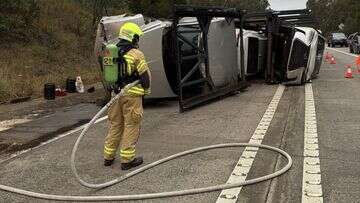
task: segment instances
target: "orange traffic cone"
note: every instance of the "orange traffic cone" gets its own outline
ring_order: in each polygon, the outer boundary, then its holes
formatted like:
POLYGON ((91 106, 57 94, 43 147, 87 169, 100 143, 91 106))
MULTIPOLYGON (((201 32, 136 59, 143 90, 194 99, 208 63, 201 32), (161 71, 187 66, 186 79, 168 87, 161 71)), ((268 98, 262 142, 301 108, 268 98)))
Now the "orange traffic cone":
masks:
POLYGON ((353 78, 351 65, 347 65, 346 71, 344 75, 346 79, 347 78, 353 78))
POLYGON ((328 61, 331 57, 329 53, 330 52, 326 52, 325 56, 325 60, 328 61))
POLYGON ((356 64, 359 70, 360 66, 360 55, 359 55, 356 60, 356 64))
POLYGON ((336 64, 336 62, 334 57, 333 55, 330 59, 330 64, 336 64))

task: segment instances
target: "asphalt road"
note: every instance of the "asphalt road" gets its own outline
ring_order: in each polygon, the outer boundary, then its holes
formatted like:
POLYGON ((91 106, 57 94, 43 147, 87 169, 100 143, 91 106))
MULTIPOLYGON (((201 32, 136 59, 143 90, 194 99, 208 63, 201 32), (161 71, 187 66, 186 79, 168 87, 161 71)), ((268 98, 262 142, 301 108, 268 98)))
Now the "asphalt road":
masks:
MULTIPOLYGON (((15 187, 38 192, 65 195, 112 195, 150 193, 193 188, 225 183, 229 177, 243 151, 237 149, 215 150, 187 156, 170 162, 145 172, 122 183, 102 190, 94 190, 82 187, 72 175, 69 164, 70 153, 75 140, 79 133, 75 132, 55 141, 32 150, 7 161, 1 163, 9 154, 0 155, 0 183, 15 187)), ((213 144, 233 142, 249 142, 253 134, 269 105, 278 87, 277 85, 269 85, 254 81, 247 91, 224 99, 182 114, 178 113, 177 103, 173 101, 148 106, 145 110, 145 117, 138 146, 138 151, 148 163, 178 152, 197 147, 213 144)), ((354 79, 344 79, 345 64, 354 63, 355 57, 331 50, 327 50, 337 59, 337 65, 323 64, 319 77, 312 82, 317 121, 318 145, 320 161, 322 194, 323 202, 360 202, 360 90, 360 74, 354 73, 354 79)), ((236 202, 301 202, 303 181, 305 106, 305 86, 286 87, 262 143, 284 149, 292 156, 294 162, 291 170, 282 176, 273 180, 242 188, 236 202)), ((104 137, 107 130, 107 122, 103 121, 95 125, 81 145, 77 158, 77 167, 84 178, 97 183, 124 174, 117 160, 113 166, 107 168, 103 166, 102 151, 104 137)), ((271 173, 285 164, 283 159, 276 154, 259 149, 251 168, 247 179, 271 173)), ((142 201, 143 202, 216 202, 221 191, 210 193, 171 198, 142 201)), ((83 120, 97 110, 96 106, 89 105, 70 109, 68 114, 59 111, 59 115, 63 120, 67 115, 73 119, 83 120)), ((59 121, 55 119, 42 119, 27 123, 23 131, 5 131, 15 136, 31 134, 31 125, 57 126, 59 121)), ((0 191, 0 202, 49 202, 7 193, 0 191)))

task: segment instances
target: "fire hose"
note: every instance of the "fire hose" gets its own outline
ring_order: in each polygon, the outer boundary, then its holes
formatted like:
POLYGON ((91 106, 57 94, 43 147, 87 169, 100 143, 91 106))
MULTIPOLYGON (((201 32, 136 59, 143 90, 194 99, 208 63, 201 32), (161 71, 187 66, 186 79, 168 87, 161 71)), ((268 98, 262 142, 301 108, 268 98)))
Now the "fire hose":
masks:
POLYGON ((204 193, 240 187, 257 183, 272 179, 285 173, 291 168, 292 163, 292 159, 288 153, 278 148, 266 145, 246 143, 229 143, 212 145, 196 148, 178 153, 167 157, 146 165, 120 177, 104 183, 94 184, 96 183, 89 183, 82 179, 80 175, 78 174, 75 163, 75 156, 82 138, 84 137, 89 129, 102 114, 118 99, 123 95, 126 90, 138 84, 138 81, 133 82, 121 90, 121 92, 111 99, 91 120, 84 128, 75 143, 71 155, 71 169, 77 180, 80 184, 86 187, 96 189, 100 189, 108 187, 121 182, 127 179, 154 167, 174 159, 199 152, 213 149, 241 147, 255 147, 277 152, 287 159, 287 164, 281 169, 273 173, 256 178, 236 183, 230 183, 222 184, 200 188, 189 189, 174 191, 154 193, 127 195, 103 196, 77 196, 59 195, 40 193, 25 190, 0 184, 0 190, 30 197, 49 200, 66 201, 114 201, 135 200, 139 200, 159 198, 179 196, 204 193))

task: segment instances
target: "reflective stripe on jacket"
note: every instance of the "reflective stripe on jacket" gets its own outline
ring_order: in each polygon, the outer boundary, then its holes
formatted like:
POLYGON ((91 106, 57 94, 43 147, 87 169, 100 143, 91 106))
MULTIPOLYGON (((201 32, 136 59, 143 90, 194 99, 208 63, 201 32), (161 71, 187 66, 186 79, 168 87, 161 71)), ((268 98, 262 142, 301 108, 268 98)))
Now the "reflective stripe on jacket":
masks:
MULTIPOLYGON (((140 50, 136 49, 131 49, 131 50, 127 52, 124 56, 125 61, 126 59, 127 67, 127 74, 130 75, 134 74, 134 72, 140 75, 149 70, 147 63, 146 63, 144 55, 140 50)), ((150 88, 149 88, 145 90, 140 84, 137 85, 129 89, 127 93, 130 95, 134 96, 138 96, 149 95, 150 93, 150 88)))

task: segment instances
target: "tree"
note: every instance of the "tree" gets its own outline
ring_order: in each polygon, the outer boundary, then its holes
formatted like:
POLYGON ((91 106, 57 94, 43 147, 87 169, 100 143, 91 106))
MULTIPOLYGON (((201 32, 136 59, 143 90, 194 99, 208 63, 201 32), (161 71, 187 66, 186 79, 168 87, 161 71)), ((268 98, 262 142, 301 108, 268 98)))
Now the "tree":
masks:
POLYGON ((224 7, 222 6, 231 7, 236 7, 242 10, 255 11, 262 11, 266 9, 269 4, 267 0, 208 0, 170 0, 172 1, 164 0, 132 0, 134 1, 129 1, 128 5, 130 10, 134 13, 141 13, 147 16, 157 18, 167 18, 171 16, 172 6, 175 4, 199 5, 202 6, 217 6, 224 7))
POLYGON ((307 8, 311 9, 314 17, 318 21, 318 26, 326 35, 331 32, 340 31, 344 32, 348 34, 356 32, 359 32, 360 22, 360 2, 357 0, 308 0, 307 8), (339 30, 339 26, 342 22, 345 26, 344 30, 339 30))
POLYGON ((35 35, 36 35, 36 31, 34 27, 33 23, 39 16, 39 11, 40 13, 38 2, 34 0, 0 0, 0 37, 1 41, 6 41, 13 38, 24 41, 27 41, 35 35))

